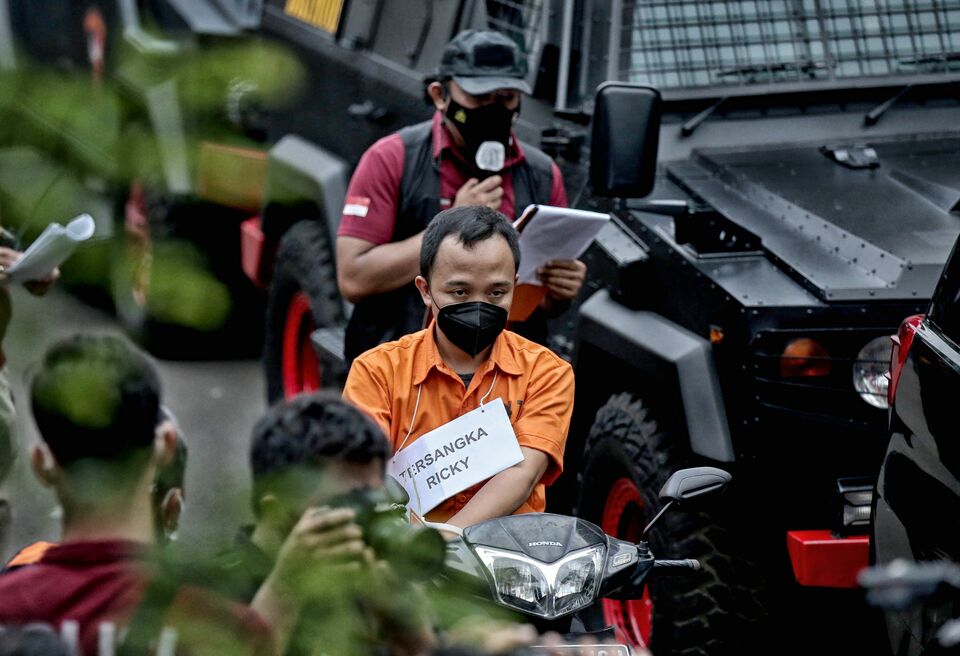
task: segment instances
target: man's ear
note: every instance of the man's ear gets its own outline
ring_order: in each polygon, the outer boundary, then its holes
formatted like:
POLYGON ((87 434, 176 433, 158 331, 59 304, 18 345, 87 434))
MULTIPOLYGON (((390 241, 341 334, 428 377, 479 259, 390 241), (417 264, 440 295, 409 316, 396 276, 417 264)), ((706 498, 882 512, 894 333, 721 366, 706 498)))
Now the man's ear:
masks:
POLYGON ((179 522, 184 506, 184 497, 182 488, 174 487, 168 491, 161 503, 160 510, 160 515, 163 527, 168 534, 177 530, 179 522))
POLYGON ((257 503, 258 517, 269 524, 276 526, 282 525, 286 520, 287 513, 279 499, 273 493, 267 493, 260 498, 257 503))
POLYGON ((154 458, 158 467, 166 467, 172 462, 176 454, 177 440, 177 434, 176 429, 172 422, 168 421, 163 421, 157 426, 154 444, 154 458))
POLYGON ((32 447, 30 453, 31 464, 34 474, 41 484, 47 487, 53 487, 58 481, 60 477, 60 470, 53 455, 45 445, 39 444, 32 447))
POLYGON ((417 276, 415 279, 415 283, 425 305, 427 309, 432 309, 433 302, 429 292, 429 284, 423 276, 417 276))
POLYGON ((449 99, 444 92, 442 83, 438 81, 433 81, 427 88, 427 93, 434 105, 436 109, 442 112, 446 110, 449 99))

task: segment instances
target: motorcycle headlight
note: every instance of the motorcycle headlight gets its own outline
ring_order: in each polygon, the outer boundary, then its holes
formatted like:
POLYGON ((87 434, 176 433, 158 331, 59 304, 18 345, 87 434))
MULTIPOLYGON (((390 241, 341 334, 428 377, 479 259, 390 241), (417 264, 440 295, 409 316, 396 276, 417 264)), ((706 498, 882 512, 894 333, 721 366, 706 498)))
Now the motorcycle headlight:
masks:
POLYGON ((870 341, 859 352, 853 366, 853 383, 856 390, 865 401, 872 406, 882 409, 888 409, 887 391, 889 383, 889 372, 892 343, 889 336, 881 336, 870 341))
POLYGON ((600 583, 605 546, 599 545, 570 554, 556 563, 547 564, 516 553, 484 547, 475 547, 476 553, 492 576, 498 601, 503 605, 546 618, 554 618, 577 610, 592 603, 600 583))
POLYGON ((562 561, 556 577, 554 597, 554 612, 559 615, 575 611, 592 603, 600 580, 600 572, 603 560, 603 547, 597 547, 584 554, 569 560, 562 561))

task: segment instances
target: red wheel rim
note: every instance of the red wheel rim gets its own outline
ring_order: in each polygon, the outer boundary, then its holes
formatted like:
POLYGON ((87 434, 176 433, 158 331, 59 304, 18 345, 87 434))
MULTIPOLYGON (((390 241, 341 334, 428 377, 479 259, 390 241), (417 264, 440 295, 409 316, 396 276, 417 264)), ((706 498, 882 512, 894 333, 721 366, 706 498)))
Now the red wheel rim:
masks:
MULTIPOLYGON (((644 505, 639 489, 630 478, 619 478, 611 487, 604 507, 601 527, 606 533, 631 542, 639 542, 645 518, 644 505)), ((602 605, 605 622, 617 631, 618 636, 636 647, 646 647, 649 643, 652 627, 653 603, 649 593, 649 586, 645 586, 641 599, 625 601, 604 599, 602 605)))
POLYGON ((320 388, 319 362, 309 337, 315 329, 315 324, 307 297, 302 291, 298 291, 293 297, 288 308, 283 337, 282 372, 284 395, 287 400, 300 393, 315 391, 320 388))

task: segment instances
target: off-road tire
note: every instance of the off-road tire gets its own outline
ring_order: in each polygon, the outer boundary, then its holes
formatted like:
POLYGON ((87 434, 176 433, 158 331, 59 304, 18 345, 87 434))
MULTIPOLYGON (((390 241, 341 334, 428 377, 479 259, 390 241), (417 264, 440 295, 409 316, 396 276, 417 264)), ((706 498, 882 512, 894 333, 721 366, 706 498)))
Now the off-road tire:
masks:
MULTIPOLYGON (((291 394, 284 386, 284 334, 290 308, 295 296, 300 292, 306 296, 315 327, 326 327, 338 325, 344 320, 337 282, 332 248, 324 227, 319 221, 296 222, 283 236, 278 247, 276 262, 268 296, 263 360, 266 376, 268 400, 272 403, 291 394)), ((319 375, 320 387, 329 387, 341 382, 343 371, 331 371, 329 367, 322 367, 319 375)))
MULTIPOLYGON (((702 563, 702 571, 690 575, 651 580, 650 589, 653 605, 652 628, 649 647, 657 656, 749 653, 748 643, 763 641, 756 629, 765 613, 761 599, 763 591, 755 570, 745 558, 730 555, 740 553, 733 534, 712 517, 722 506, 724 499, 704 500, 689 508, 672 508, 663 515, 647 537, 655 557, 671 559, 696 558, 702 563)), ((585 463, 581 476, 576 514, 601 526, 608 495, 615 482, 626 477, 636 485, 643 503, 642 513, 644 525, 663 507, 657 494, 670 474, 683 466, 680 449, 673 447, 644 403, 628 394, 616 394, 598 412, 585 444, 585 463)), ((619 537, 637 540, 643 524, 619 531, 619 537)), ((591 611, 595 623, 603 611, 598 603, 591 611)))

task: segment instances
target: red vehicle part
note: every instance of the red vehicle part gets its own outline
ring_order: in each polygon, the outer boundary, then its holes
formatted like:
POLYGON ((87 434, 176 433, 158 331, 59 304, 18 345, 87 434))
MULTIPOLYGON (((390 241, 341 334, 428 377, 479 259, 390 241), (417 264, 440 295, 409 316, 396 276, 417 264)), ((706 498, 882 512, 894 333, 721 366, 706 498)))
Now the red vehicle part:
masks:
POLYGON ((311 392, 320 389, 319 361, 313 348, 310 336, 316 328, 307 296, 301 291, 293 296, 288 311, 284 330, 282 367, 284 391, 284 396, 288 399, 302 392, 311 392))
MULTIPOLYGON (((635 483, 630 478, 621 478, 613 483, 604 506, 601 528, 607 533, 632 542, 639 542, 646 519, 643 499, 635 483)), ((619 600, 603 599, 602 604, 604 619, 607 625, 615 628, 618 638, 637 646, 645 646, 649 644, 652 629, 653 611, 653 603, 647 585, 641 598, 636 600, 619 600)))
POLYGON ((829 530, 806 530, 802 531, 788 531, 787 536, 787 545, 795 577, 799 585, 817 587, 840 588, 858 588, 856 578, 859 571, 868 566, 869 554, 869 538, 865 536, 857 536, 842 538, 835 537, 829 530))
POLYGON ((267 279, 265 262, 266 258, 265 249, 265 238, 261 228, 261 219, 258 215, 241 222, 241 266, 246 276, 259 288, 266 288, 269 284, 267 279))
POLYGON ((891 354, 890 377, 890 383, 888 387, 888 404, 893 407, 898 382, 918 327, 924 318, 924 314, 917 314, 906 318, 902 323, 896 335, 891 337, 893 344, 891 354))

